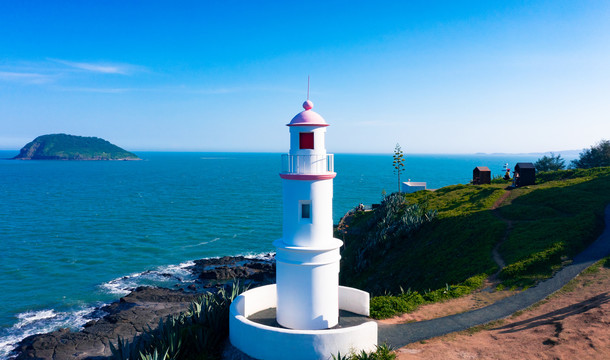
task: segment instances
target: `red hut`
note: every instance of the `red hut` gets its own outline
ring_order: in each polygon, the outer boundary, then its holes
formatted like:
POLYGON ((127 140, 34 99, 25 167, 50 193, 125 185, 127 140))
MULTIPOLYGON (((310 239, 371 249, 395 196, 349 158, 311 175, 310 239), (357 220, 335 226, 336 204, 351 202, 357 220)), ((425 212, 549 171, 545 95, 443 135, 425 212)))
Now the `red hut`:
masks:
POLYGON ((491 172, 488 167, 483 166, 479 166, 475 168, 474 167, 473 174, 473 181, 472 179, 473 184, 477 185, 484 184, 490 184, 491 182, 491 172))

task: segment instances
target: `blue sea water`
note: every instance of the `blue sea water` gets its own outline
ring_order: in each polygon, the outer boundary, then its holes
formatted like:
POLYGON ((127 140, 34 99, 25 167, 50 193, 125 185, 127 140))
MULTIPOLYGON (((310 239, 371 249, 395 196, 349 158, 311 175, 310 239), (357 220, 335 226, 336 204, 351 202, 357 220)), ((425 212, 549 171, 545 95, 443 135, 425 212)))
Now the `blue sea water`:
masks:
MULTIPOLYGON (((186 282, 190 280, 185 267, 194 259, 230 255, 255 255, 275 251, 271 243, 281 235, 282 203, 281 181, 279 177, 280 154, 246 153, 179 153, 143 152, 138 154, 145 161, 22 161, 0 160, 0 358, 4 358, 16 342, 26 336, 67 326, 77 328, 96 315, 91 313, 95 307, 115 300, 139 284, 174 285, 176 280, 163 277, 159 273, 171 273, 186 282)), ((397 179, 392 170, 392 155, 336 154, 333 208, 335 224, 349 210, 360 203, 369 204, 380 202, 383 190, 389 193, 397 190, 397 179)), ((514 166, 516 162, 537 160, 537 156, 441 155, 407 155, 405 172, 400 180, 425 181, 433 188, 469 182, 474 166, 488 166, 494 175, 501 175, 504 163, 514 166)), ((13 157, 18 151, 0 151, 0 159, 13 157)))

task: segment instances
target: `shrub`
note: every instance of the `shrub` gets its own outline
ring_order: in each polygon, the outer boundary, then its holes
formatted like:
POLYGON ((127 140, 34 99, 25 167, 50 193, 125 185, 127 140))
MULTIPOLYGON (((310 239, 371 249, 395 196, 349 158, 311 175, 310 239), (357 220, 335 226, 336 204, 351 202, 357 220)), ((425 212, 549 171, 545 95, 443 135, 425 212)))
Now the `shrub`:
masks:
POLYGON ((399 297, 393 296, 379 296, 377 297, 373 297, 370 302, 370 317, 377 319, 383 319, 391 317, 397 314, 404 313, 409 310, 409 306, 407 302, 403 299, 399 297))
POLYGON ((549 157, 545 155, 537 160, 534 165, 537 172, 546 171, 553 171, 565 169, 565 161, 559 153, 556 157, 552 151, 549 157))
POLYGON ((395 296, 389 295, 378 296, 371 299, 370 306, 370 317, 377 319, 383 319, 392 317, 400 314, 414 311, 421 305, 427 303, 433 303, 459 297, 468 294, 482 286, 483 282, 488 276, 485 274, 481 274, 469 278, 457 285, 447 285, 443 288, 432 291, 426 291, 423 296, 416 291, 407 290, 406 292, 402 291, 400 295, 395 296))
MULTIPOLYGON (((557 266, 561 264, 562 256, 566 255, 566 249, 562 243, 555 243, 551 247, 539 252, 532 254, 521 260, 511 264, 502 269, 499 277, 505 280, 509 279, 518 278, 523 275, 532 274, 549 273, 553 266, 557 266)), ((527 284, 519 284, 523 286, 527 284)))
POLYGON ((416 291, 412 292, 409 289, 409 291, 400 295, 399 294, 399 298, 406 302, 408 304, 406 312, 407 312, 415 310, 418 306, 425 303, 425 300, 423 296, 416 291))
POLYGON ((580 158, 571 162, 571 166, 575 168, 581 168, 586 169, 596 167, 601 167, 610 166, 610 140, 602 140, 598 144, 593 146, 589 149, 584 150, 580 155, 580 158))

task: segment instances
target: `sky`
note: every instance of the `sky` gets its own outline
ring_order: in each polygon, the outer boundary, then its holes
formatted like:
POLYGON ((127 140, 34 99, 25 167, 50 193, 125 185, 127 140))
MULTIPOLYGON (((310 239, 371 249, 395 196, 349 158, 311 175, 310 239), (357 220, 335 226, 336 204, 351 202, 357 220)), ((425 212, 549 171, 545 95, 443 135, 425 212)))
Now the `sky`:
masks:
POLYGON ((327 129, 326 148, 335 153, 392 153, 397 142, 405 153, 515 153, 580 150, 610 137, 610 1, 301 1, 0 1, 0 149, 17 150, 39 135, 57 133, 100 137, 128 150, 287 152, 289 143, 287 123, 302 109, 310 76, 310 97, 316 110, 331 126, 327 129))

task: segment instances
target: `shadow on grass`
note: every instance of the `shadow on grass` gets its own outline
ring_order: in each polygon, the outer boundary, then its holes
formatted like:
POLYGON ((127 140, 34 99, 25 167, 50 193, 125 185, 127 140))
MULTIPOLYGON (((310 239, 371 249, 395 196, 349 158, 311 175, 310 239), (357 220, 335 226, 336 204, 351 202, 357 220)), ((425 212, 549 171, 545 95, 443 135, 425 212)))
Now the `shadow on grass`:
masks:
POLYGON ((604 226, 604 208, 610 201, 610 175, 605 175, 594 179, 567 186, 536 189, 515 199, 511 204, 499 209, 502 216, 514 222, 514 228, 499 250, 508 265, 502 271, 500 276, 507 286, 529 286, 541 279, 547 278, 562 266, 565 261, 582 251, 602 233, 604 226))

